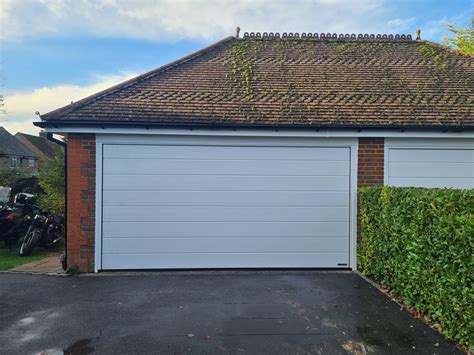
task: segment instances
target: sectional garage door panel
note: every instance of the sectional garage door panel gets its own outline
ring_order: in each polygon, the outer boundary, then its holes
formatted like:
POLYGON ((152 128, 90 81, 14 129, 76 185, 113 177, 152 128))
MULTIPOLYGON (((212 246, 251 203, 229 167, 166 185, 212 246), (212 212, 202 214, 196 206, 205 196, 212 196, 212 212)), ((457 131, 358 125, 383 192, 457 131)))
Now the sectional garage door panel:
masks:
POLYGON ((347 207, 295 207, 289 208, 285 207, 263 206, 247 206, 243 208, 239 206, 206 206, 206 208, 196 208, 193 206, 150 206, 142 209, 139 217, 130 214, 130 206, 107 206, 103 215, 103 221, 108 222, 208 222, 212 221, 217 222, 257 222, 261 221, 274 222, 304 222, 308 221, 319 222, 349 222, 349 216, 345 215, 347 211, 347 207))
POLYGON ((227 160, 293 160, 328 161, 326 160, 341 161, 347 161, 349 154, 347 149, 339 150, 329 147, 325 148, 321 147, 316 150, 311 148, 268 146, 258 146, 257 150, 255 146, 230 146, 226 147, 222 146, 217 150, 215 145, 200 145, 198 150, 192 148, 197 145, 149 145, 143 150, 144 145, 136 145, 113 145, 113 148, 104 150, 103 155, 104 159, 151 159, 155 160, 160 159, 185 159, 218 160, 222 159, 227 160))
POLYGON ((112 238, 116 239, 136 236, 142 238, 203 238, 208 237, 223 238, 234 237, 243 237, 248 235, 252 237, 268 237, 289 238, 298 236, 305 237, 310 237, 315 235, 327 237, 338 237, 347 235, 348 231, 348 226, 346 222, 231 222, 217 222, 213 221, 193 222, 184 221, 182 222, 104 222, 103 233, 103 238, 112 238))
POLYGON ((120 190, 108 191, 104 191, 103 198, 104 206, 199 206, 203 205, 210 206, 280 206, 335 207, 348 205, 348 190, 344 191, 287 191, 283 190, 275 191, 243 191, 238 189, 231 191, 216 191, 210 190, 188 191, 121 191, 117 193, 120 190))
POLYGON ((266 191, 283 190, 291 191, 304 190, 302 191, 311 190, 323 191, 332 189, 335 185, 349 185, 349 177, 346 175, 334 176, 300 176, 293 175, 281 176, 273 176, 239 175, 239 184, 235 184, 235 175, 133 175, 134 184, 130 187, 130 174, 125 175, 109 174, 104 176, 104 184, 106 184, 109 190, 145 191, 169 191, 173 190, 186 191, 193 191, 200 189, 204 186, 210 191, 217 190, 266 191))
POLYGON ((129 253, 142 253, 143 249, 148 250, 153 250, 159 247, 161 252, 172 253, 193 253, 199 249, 205 249, 207 253, 229 253, 229 243, 232 243, 233 253, 281 253, 282 249, 290 253, 304 253, 308 250, 317 250, 322 253, 330 252, 337 250, 344 252, 348 252, 348 247, 347 238, 343 237, 316 238, 310 237, 275 238, 257 237, 250 237, 246 238, 239 236, 240 237, 218 238, 207 237, 195 238, 143 238, 139 240, 136 238, 130 238, 112 239, 108 241, 105 253, 122 253, 125 247, 129 253))
POLYGON ((340 253, 336 254, 332 253, 277 253, 209 253, 202 252, 198 253, 166 253, 158 254, 154 253, 146 254, 126 254, 120 253, 103 255, 103 269, 107 270, 118 269, 197 269, 206 268, 210 269, 219 268, 319 268, 333 267, 335 259, 341 259, 346 257, 346 253, 340 253))
POLYGON ((178 159, 174 160, 166 159, 151 159, 131 158, 129 159, 110 159, 104 160, 104 174, 124 174, 123 167, 127 166, 127 174, 132 175, 219 175, 246 176, 250 175, 265 176, 284 176, 288 175, 305 176, 323 175, 324 176, 340 176, 346 173, 348 166, 348 162, 334 161, 311 161, 307 160, 303 161, 283 160, 223 160, 206 160, 178 159))
POLYGON ((219 146, 197 145, 124 145, 103 145, 102 240, 102 269, 198 268, 313 267, 349 267, 350 148, 322 147, 219 146))
MULTIPOLYGON (((441 148, 425 147, 421 146, 417 147, 388 147, 388 151, 387 184, 395 186, 436 187, 467 188, 474 188, 474 139, 470 148, 460 149, 451 147, 441 148)), ((442 145, 443 142, 434 142, 434 144, 442 145)))

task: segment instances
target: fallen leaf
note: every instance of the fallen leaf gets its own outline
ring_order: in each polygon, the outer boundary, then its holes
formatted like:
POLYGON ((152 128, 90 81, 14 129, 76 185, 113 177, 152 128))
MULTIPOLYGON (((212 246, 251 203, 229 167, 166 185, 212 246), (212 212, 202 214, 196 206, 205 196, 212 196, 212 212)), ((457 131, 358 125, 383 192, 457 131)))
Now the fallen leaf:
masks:
POLYGON ((190 338, 194 337, 194 334, 193 333, 189 333, 187 336, 190 338))
POLYGON ((208 336, 203 337, 203 339, 207 341, 211 341, 213 339, 212 336, 206 335, 208 336))

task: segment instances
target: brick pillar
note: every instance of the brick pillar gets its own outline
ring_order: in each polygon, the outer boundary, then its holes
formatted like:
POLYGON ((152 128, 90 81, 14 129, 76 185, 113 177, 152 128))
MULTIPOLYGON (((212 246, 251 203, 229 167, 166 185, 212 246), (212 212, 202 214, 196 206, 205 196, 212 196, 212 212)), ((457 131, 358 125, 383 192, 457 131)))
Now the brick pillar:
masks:
MULTIPOLYGON (((384 184, 384 138, 359 138, 358 163, 358 187, 372 186, 384 184)), ((358 216, 357 221, 357 241, 360 242, 360 221, 358 216)), ((357 207, 359 217, 359 203, 357 207)))
POLYGON ((358 187, 378 185, 383 185, 384 181, 384 138, 359 138, 358 163, 358 187))
POLYGON ((95 196, 96 154, 95 135, 91 134, 68 134, 68 162, 67 207, 67 244, 68 266, 77 266, 79 272, 94 272, 95 221, 95 196))

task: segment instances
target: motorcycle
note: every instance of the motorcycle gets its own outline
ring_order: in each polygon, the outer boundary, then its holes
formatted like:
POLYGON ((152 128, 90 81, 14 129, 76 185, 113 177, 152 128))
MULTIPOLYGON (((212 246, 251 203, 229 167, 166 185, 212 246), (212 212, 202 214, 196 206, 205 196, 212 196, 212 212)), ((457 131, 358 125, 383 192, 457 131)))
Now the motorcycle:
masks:
POLYGON ((12 249, 16 244, 21 234, 22 234, 27 230, 32 218, 32 216, 37 207, 34 203, 34 196, 29 194, 20 193, 20 194, 15 195, 14 203, 8 204, 4 202, 0 202, 0 240, 4 241, 5 245, 12 249))
POLYGON ((37 244, 45 248, 48 248, 59 241, 62 237, 63 233, 62 233, 64 217, 51 214, 44 210, 37 210, 30 226, 27 231, 19 252, 19 256, 29 256, 37 244))

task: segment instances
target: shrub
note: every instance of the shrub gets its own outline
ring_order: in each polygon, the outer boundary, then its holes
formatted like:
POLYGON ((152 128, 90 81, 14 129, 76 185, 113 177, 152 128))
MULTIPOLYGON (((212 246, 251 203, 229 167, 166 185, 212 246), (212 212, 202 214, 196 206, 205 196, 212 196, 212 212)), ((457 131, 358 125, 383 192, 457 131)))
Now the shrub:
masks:
POLYGON ((22 192, 37 194, 43 191, 38 187, 37 177, 32 175, 27 171, 19 169, 0 168, 0 186, 4 186, 12 188, 11 193, 12 199, 15 194, 22 192))
POLYGON ((405 304, 411 305, 433 321, 433 326, 444 334, 447 338, 456 340, 463 345, 473 344, 472 338, 474 322, 474 260, 473 256, 474 236, 474 189, 464 190, 390 187, 367 187, 359 191, 361 238, 358 250, 358 264, 363 274, 373 278, 399 295, 405 304))
POLYGON ((60 146, 54 148, 55 152, 54 156, 50 159, 44 160, 41 165, 39 173, 39 185, 44 190, 44 194, 41 194, 38 199, 38 203, 40 207, 46 209, 55 213, 60 214, 64 212, 65 200, 65 185, 64 162, 64 151, 60 146))

